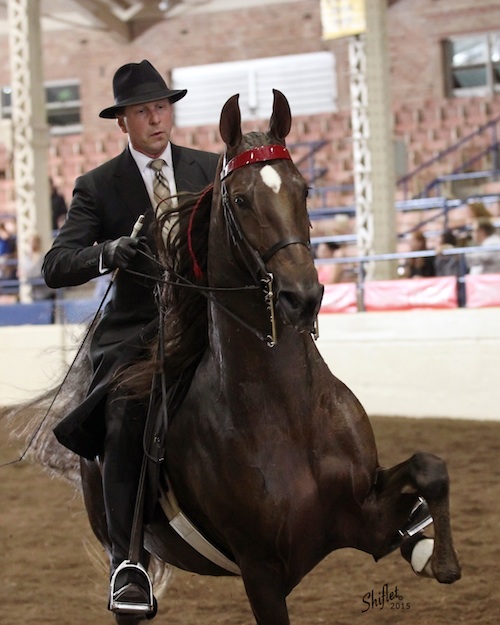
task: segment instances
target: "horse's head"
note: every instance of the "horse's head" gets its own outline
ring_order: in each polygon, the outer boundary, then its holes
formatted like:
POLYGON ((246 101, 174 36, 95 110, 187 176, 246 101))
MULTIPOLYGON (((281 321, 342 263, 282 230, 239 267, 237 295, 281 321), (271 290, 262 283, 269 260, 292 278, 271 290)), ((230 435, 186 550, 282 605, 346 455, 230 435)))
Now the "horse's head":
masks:
POLYGON ((293 163, 285 146, 285 139, 291 129, 291 114, 287 99, 278 90, 273 90, 275 98, 268 133, 253 132, 243 135, 241 128, 241 117, 237 94, 229 99, 222 109, 220 121, 220 134, 227 147, 221 173, 221 181, 216 196, 222 207, 225 225, 233 242, 233 257, 240 268, 259 280, 272 273, 274 298, 284 322, 301 331, 312 331, 321 302, 323 287, 319 284, 310 248, 310 224, 306 203, 308 189, 306 182, 293 163))

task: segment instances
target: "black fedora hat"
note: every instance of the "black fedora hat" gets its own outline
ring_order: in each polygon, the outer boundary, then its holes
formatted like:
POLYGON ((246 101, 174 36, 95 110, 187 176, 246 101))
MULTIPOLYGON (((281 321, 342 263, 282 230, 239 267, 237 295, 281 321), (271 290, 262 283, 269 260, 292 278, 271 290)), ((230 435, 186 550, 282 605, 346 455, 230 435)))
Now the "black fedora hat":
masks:
POLYGON ((115 118, 120 109, 128 105, 147 103, 157 100, 167 98, 173 103, 186 96, 187 90, 170 90, 165 81, 149 61, 144 60, 139 63, 129 63, 119 68, 116 72, 113 79, 113 91, 115 99, 115 105, 102 110, 98 116, 109 119, 115 118))

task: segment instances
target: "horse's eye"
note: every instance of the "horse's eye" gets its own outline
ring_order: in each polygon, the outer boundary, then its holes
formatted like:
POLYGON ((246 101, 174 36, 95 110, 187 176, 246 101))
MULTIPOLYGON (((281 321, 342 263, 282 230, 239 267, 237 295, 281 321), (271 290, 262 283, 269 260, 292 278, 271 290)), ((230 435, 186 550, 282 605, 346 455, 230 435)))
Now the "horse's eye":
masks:
POLYGON ((246 203, 244 198, 241 196, 236 195, 233 199, 234 204, 239 207, 244 207, 246 203))

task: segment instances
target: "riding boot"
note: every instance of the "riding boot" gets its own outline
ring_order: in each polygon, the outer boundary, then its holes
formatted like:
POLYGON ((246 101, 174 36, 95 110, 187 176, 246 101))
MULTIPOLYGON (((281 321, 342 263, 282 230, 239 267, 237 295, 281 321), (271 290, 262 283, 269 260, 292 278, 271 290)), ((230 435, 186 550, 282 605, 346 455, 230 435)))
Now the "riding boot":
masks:
POLYGON ((146 414, 145 406, 137 401, 122 397, 115 393, 110 393, 106 403, 106 433, 103 463, 103 486, 107 525, 112 547, 111 572, 115 590, 119 591, 129 585, 139 586, 139 590, 133 588, 135 595, 140 594, 143 588, 146 598, 149 594, 149 579, 139 569, 147 570, 149 555, 141 545, 138 567, 120 568, 119 577, 113 576, 114 572, 124 561, 128 562, 138 487, 143 457, 143 437, 146 414))

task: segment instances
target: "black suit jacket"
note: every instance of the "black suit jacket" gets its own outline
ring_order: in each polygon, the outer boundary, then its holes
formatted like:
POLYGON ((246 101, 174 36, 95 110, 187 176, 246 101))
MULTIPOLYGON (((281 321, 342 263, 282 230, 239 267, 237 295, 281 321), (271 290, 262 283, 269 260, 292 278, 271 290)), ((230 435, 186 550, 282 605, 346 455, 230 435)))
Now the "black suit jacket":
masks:
MULTIPOLYGON (((146 235, 151 249, 155 252, 154 238, 152 234, 153 216, 150 199, 142 177, 128 147, 120 155, 78 178, 75 184, 71 206, 66 220, 44 260, 42 272, 48 286, 54 288, 79 285, 99 276, 99 260, 105 243, 121 236, 129 236, 139 215, 145 214, 146 218, 141 235, 146 235)), ((159 271, 154 264, 137 255, 130 268, 152 278, 134 276, 124 271, 119 271, 112 289, 111 297, 95 330, 90 348, 94 373, 86 400, 66 417, 55 429, 56 436, 64 445, 83 456, 92 458, 99 453, 104 432, 103 403, 109 383, 116 370, 143 355, 145 342, 157 331, 157 307, 154 300, 154 283, 159 271)), ((214 181, 218 158, 215 154, 172 145, 173 168, 178 192, 199 192, 214 181)))

